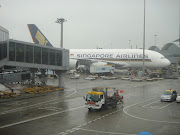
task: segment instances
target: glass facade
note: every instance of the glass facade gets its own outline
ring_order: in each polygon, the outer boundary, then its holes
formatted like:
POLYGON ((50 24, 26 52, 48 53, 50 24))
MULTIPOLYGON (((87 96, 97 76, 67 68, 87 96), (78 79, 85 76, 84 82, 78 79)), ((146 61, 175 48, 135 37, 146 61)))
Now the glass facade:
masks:
POLYGON ((42 64, 50 65, 49 64, 49 49, 47 48, 42 48, 42 64))
POLYGON ((56 59, 57 57, 56 61, 57 59, 57 64, 58 66, 62 66, 62 51, 58 50, 56 52, 56 59))
POLYGON ((25 45, 24 44, 16 43, 16 61, 19 62, 24 62, 24 58, 25 54, 24 56, 25 52, 24 54, 25 50, 24 52, 25 48, 25 45))
MULTIPOLYGON (((69 52, 65 49, 60 49, 52 47, 47 46, 43 46, 26 42, 10 39, 9 38, 9 31, 4 28, 0 26, 0 67, 7 66, 9 66, 14 68, 19 66, 20 67, 37 68, 41 68, 46 69, 44 68, 49 68, 53 70, 62 70, 60 69, 66 70, 64 69, 68 70, 68 64, 69 66, 68 59, 63 60, 66 62, 62 62, 62 57, 64 57, 66 55, 67 58, 69 54, 65 52, 69 52), (63 66, 62 68, 58 66, 63 66)), ((21 77, 24 78, 25 76, 21 77)))
POLYGON ((0 60, 5 59, 3 58, 7 58, 7 43, 5 42, 1 42, 0 45, 0 60))
POLYGON ((55 65, 55 58, 56 54, 55 56, 56 50, 50 49, 50 65, 55 65))
POLYGON ((26 46, 26 62, 29 63, 33 63, 33 46, 27 45, 26 46))
POLYGON ((9 60, 11 61, 15 61, 15 43, 11 42, 9 42, 9 60))
MULTIPOLYGON (((9 61, 25 62, 28 63, 43 64, 47 65, 62 66, 62 50, 51 49, 43 47, 39 46, 41 47, 36 46, 19 43, 14 42, 10 41, 9 44, 9 61)), ((0 43, 0 59, 7 57, 7 47, 6 43, 0 43)))
POLYGON ((34 46, 34 63, 39 64, 41 64, 41 47, 38 47, 34 46))

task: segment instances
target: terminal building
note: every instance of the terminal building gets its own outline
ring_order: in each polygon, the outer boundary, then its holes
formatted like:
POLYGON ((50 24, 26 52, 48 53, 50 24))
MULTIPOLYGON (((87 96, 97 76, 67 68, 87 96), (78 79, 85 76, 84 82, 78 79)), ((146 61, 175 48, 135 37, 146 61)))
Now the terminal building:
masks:
POLYGON ((169 59, 172 64, 180 63, 180 42, 179 44, 180 40, 179 38, 178 40, 176 40, 172 42, 166 44, 161 48, 163 49, 160 49, 156 46, 152 46, 148 49, 151 50, 158 52, 162 54, 168 59, 169 59))
POLYGON ((160 49, 156 46, 152 46, 148 49, 151 50, 152 50, 160 53, 164 55, 171 63, 171 65, 173 69, 173 70, 177 70, 180 69, 180 39, 179 39, 177 40, 176 40, 172 42, 166 44, 160 49))
POLYGON ((0 27, 0 70, 1 74, 0 81, 2 82, 11 83, 14 81, 16 81, 20 78, 20 80, 27 79, 31 79, 33 84, 35 80, 35 74, 37 71, 41 71, 41 83, 44 84, 45 82, 45 70, 48 69, 55 71, 56 75, 58 76, 59 82, 59 87, 64 88, 64 75, 67 70, 69 70, 69 50, 67 49, 55 48, 53 47, 36 44, 20 41, 9 39, 9 31, 2 27, 0 27), (26 71, 26 73, 19 75, 21 76, 19 77, 18 74, 14 78, 13 75, 7 75, 6 76, 5 71, 18 71, 16 70, 26 71))

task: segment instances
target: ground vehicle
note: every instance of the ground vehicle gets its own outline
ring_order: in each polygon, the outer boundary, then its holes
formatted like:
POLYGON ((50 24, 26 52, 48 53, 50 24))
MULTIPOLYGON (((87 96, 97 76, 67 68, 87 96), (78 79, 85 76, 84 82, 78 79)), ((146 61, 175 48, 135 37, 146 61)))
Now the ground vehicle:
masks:
POLYGON ((85 104, 86 106, 89 110, 96 109, 102 109, 107 106, 116 107, 117 104, 123 103, 123 96, 120 95, 120 91, 118 89, 109 87, 96 87, 91 90, 93 91, 89 91, 86 97, 84 97, 84 98, 86 102, 85 104))
POLYGON ((160 98, 161 100, 162 101, 172 101, 176 100, 177 94, 178 93, 174 90, 170 90, 172 89, 168 90, 165 90, 163 94, 163 96, 162 94, 160 98))
POLYGON ((162 77, 162 73, 156 72, 152 72, 154 73, 151 73, 149 77, 152 78, 157 78, 162 77))
POLYGON ((79 74, 75 74, 75 75, 70 78, 73 79, 79 79, 80 77, 80 75, 79 74))
POLYGON ((180 94, 177 94, 176 101, 178 103, 180 103, 180 94))
POLYGON ((110 65, 98 65, 96 62, 94 65, 93 63, 90 67, 90 73, 97 74, 103 74, 107 75, 108 74, 112 74, 110 75, 114 74, 114 66, 110 65))
POLYGON ((94 77, 86 77, 85 80, 96 80, 96 78, 94 77))

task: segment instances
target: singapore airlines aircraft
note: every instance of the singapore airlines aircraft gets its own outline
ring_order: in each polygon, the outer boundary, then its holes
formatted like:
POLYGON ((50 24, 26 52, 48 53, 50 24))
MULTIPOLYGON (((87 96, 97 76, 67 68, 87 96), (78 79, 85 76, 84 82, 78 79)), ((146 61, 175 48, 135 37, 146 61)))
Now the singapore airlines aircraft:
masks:
MULTIPOLYGON (((70 49, 70 61, 69 66, 70 64, 70 69, 77 68, 78 64, 85 65, 95 65, 99 66, 108 65, 115 65, 116 67, 123 68, 141 68, 143 64, 143 50, 141 49, 70 49)), ((146 69, 147 68, 161 68, 169 66, 171 64, 169 60, 167 59, 161 54, 157 52, 149 50, 145 50, 145 58, 144 60, 146 69)), ((35 24, 28 24, 28 27, 32 38, 35 44, 45 45, 54 47, 52 45, 37 27, 35 24)))

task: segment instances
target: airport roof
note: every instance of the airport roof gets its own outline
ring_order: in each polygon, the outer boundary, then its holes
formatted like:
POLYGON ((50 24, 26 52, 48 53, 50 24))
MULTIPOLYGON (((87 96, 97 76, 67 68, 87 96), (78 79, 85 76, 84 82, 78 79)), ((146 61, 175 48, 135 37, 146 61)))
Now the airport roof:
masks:
POLYGON ((157 52, 161 52, 161 50, 156 46, 152 46, 148 49, 150 50, 157 51, 157 52))
POLYGON ((170 47, 178 48, 178 46, 174 43, 167 43, 166 46, 165 44, 161 50, 164 51, 169 50, 170 47))
POLYGON ((173 42, 180 42, 180 39, 176 39, 178 40, 174 40, 173 42))
POLYGON ((158 52, 162 54, 167 58, 169 59, 171 63, 177 63, 175 62, 180 61, 180 39, 178 39, 174 41, 166 44, 160 49, 156 46, 152 46, 148 49, 151 50, 158 52))

